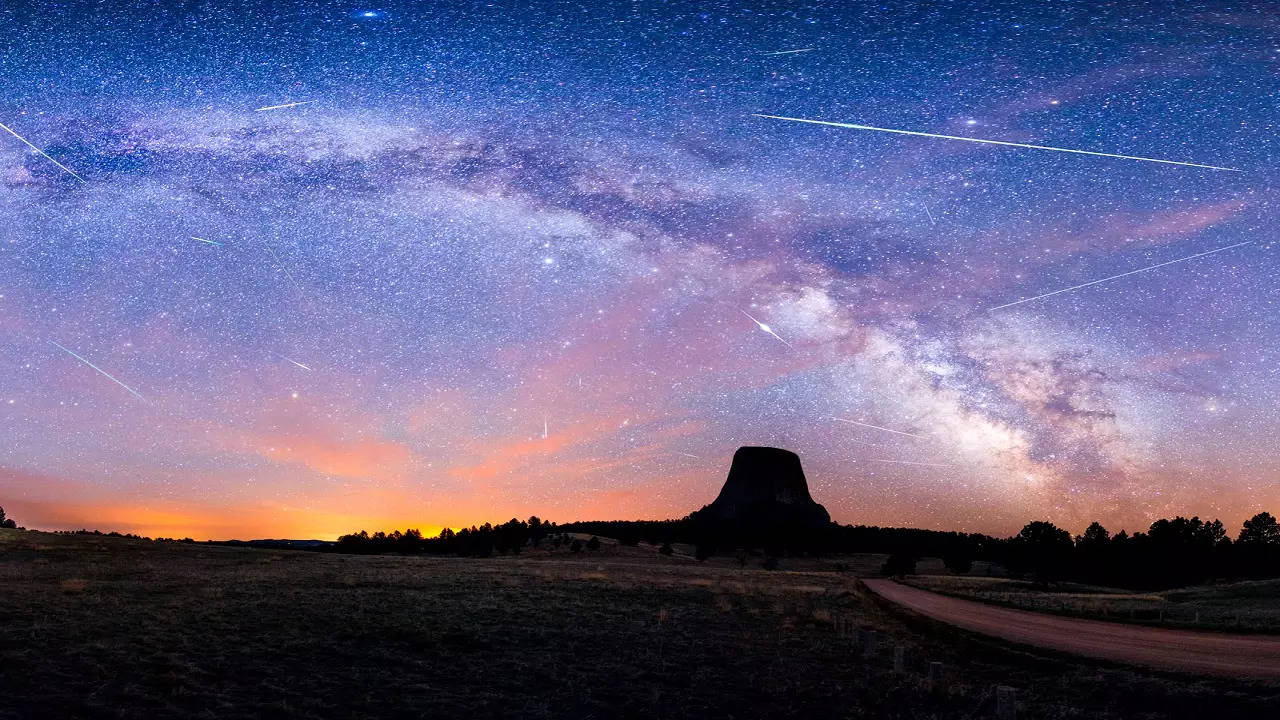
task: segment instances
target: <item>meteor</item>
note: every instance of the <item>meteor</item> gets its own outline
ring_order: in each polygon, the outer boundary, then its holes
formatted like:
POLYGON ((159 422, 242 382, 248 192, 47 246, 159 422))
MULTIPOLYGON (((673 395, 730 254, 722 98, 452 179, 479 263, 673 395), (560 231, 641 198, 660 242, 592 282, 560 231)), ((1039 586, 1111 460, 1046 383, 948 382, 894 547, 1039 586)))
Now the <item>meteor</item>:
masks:
POLYGON ((814 124, 854 129, 969 142, 1041 150, 1114 158, 1225 171, 1239 172, 1239 169, 1201 164, 1143 157, 1039 145, 940 134, 826 121, 760 114, 753 114, 753 116, 762 118, 814 124))
POLYGON ((263 107, 255 109, 254 112, 259 112, 280 109, 286 109, 308 104, 312 103, 317 101, 311 100, 313 101, 301 101, 263 107))
POLYGON ((49 340, 50 343, 93 369, 124 389, 139 399, 145 399, 140 394, 88 360, 69 349, 61 345, 55 341, 49 340))
POLYGON ((930 220, 931 224, 936 225, 936 221, 933 216, 927 205, 921 207, 923 207, 929 220, 930 220))
POLYGON ((744 310, 739 310, 750 319, 765 333, 769 334, 789 348, 794 349, 794 347, 775 333, 768 325, 759 321, 744 310))
POLYGON ((676 454, 691 458, 698 459, 702 459, 698 456, 690 453, 685 452, 681 452, 677 451, 676 454))
POLYGON ((84 179, 67 167, 63 165, 10 128, 4 124, 0 124, 0 129, 4 130, 13 136, 33 150, 51 162, 63 171, 70 175, 80 182, 85 183, 84 179))
POLYGON ((1243 246, 1252 244, 1251 240, 1227 246, 1160 263, 1150 266, 1069 287, 989 308, 993 311, 1048 297, 1116 279, 1156 269, 1165 266, 1205 256, 1243 246))
POLYGON ((926 436, 891 429, 884 427, 832 416, 833 420, 864 427, 876 429, 895 434, 918 438, 923 438, 926 436))
POLYGON ((288 278, 300 292, 304 292, 302 287, 272 248, 268 245, 263 245, 275 261, 278 267, 288 278))
POLYGON ((268 351, 272 354, 291 363, 296 366, 305 370, 311 371, 311 368, 303 364, 293 360, 277 352, 273 351, 268 351))
POLYGON ((907 461, 872 458, 871 458, 867 460, 875 462, 910 465, 934 467, 953 467, 955 465, 947 464, 907 461))
POLYGON ((817 49, 813 47, 805 48, 763 53, 764 56, 773 56, 793 54, 804 53, 817 49))
POLYGON ((221 246, 223 244, 220 242, 214 241, 199 237, 189 235, 190 239, 213 245, 217 246, 221 246))

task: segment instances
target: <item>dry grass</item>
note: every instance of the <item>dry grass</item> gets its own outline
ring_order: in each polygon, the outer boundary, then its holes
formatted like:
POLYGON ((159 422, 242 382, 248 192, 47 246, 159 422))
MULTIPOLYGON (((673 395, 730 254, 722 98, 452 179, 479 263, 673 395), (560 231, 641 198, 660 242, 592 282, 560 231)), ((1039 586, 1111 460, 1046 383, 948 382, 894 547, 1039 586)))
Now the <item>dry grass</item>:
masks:
POLYGON ((1227 717, 1258 713, 1280 699, 1280 689, 1210 681, 1171 681, 1147 674, 1017 653, 887 611, 868 596, 850 574, 815 570, 770 572, 729 562, 700 564, 650 553, 477 560, 326 555, 0 531, 0 718, 130 718, 629 717, 992 717, 992 686, 1006 683, 1023 689, 1020 718, 1227 717), (929 660, 945 662, 950 680, 947 693, 924 693, 921 677, 929 660), (857 626, 877 630, 879 650, 866 660, 852 646, 857 626), (890 660, 893 645, 907 647, 908 673, 893 674, 890 660))
POLYGON ((77 594, 82 593, 88 588, 88 581, 80 578, 72 578, 59 581, 59 588, 66 594, 77 594))
POLYGON ((1095 619, 1211 630, 1275 633, 1280 632, 1280 581, 1255 581, 1146 593, 1069 583, 1046 587, 1023 581, 999 578, 931 576, 915 576, 907 580, 908 584, 937 592, 1019 608, 1095 619))

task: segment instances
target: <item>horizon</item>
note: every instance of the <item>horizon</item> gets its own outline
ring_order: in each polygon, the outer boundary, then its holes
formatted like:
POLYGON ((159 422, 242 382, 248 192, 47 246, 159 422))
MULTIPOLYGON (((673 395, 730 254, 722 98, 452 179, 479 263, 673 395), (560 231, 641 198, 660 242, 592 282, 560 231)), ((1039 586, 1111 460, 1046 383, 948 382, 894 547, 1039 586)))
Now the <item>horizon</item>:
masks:
POLYGON ((1079 533, 1091 522, 1136 533, 1160 517, 1221 518, 1234 533, 1255 512, 1280 510, 1276 286, 1274 70, 1280 54, 1265 25, 1215 7, 1059 7, 995 1, 976 11, 933 4, 785 9, 607 2, 592 8, 392 3, 138 9, 77 0, 0 9, 1 50, 0 251, 0 505, 26 527, 112 529, 155 537, 329 539, 358 530, 461 527, 513 517, 678 518, 713 500, 738 445, 787 447, 801 456, 811 492, 836 522, 1009 535, 1036 518, 1079 533))
MULTIPOLYGON (((24 526, 24 530, 40 532, 75 532, 83 530, 136 535, 149 538, 190 539, 200 542, 215 542, 269 540, 304 540, 335 541, 343 535, 367 531, 371 533, 416 530, 420 531, 424 537, 437 537, 445 528, 456 532, 464 528, 478 527, 488 523, 502 523, 511 519, 524 520, 537 517, 544 522, 554 522, 557 526, 593 522, 645 522, 677 520, 687 516, 651 518, 598 518, 563 520, 545 517, 535 514, 490 518, 474 522, 448 526, 435 526, 412 523, 388 526, 365 526, 355 527, 327 536, 276 534, 244 535, 215 537, 165 531, 145 532, 148 527, 159 529, 182 526, 164 525, 138 525, 119 527, 98 527, 71 524, 59 527, 36 527, 24 526)), ((896 529, 907 529, 985 535, 996 538, 1013 537, 1027 522, 1046 521, 1069 532, 1072 537, 1081 536, 1088 524, 1077 528, 1065 527, 1049 518, 1029 518, 1016 528, 1006 532, 985 532, 952 528, 878 524, 869 522, 839 522, 832 518, 832 523, 851 526, 871 526, 896 529)), ((1148 532, 1151 522, 1179 517, 1193 518, 1199 515, 1181 513, 1171 515, 1167 518, 1155 518, 1138 528, 1104 526, 1111 536, 1123 532, 1131 535, 1148 532)), ((1252 513, 1238 522, 1223 521, 1228 538, 1235 539, 1239 534, 1245 521, 1257 513, 1252 513)), ((1206 522, 1222 519, 1213 517, 1201 517, 1206 522)), ((1270 512, 1264 508, 1259 508, 1256 512, 1270 512)))

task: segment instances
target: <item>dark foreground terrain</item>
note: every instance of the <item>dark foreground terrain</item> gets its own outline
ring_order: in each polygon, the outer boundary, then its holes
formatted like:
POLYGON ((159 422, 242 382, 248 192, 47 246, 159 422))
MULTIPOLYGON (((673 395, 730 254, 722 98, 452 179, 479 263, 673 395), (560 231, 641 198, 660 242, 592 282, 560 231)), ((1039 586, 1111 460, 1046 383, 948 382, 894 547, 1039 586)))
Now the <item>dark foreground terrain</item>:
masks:
POLYGON ((1162 674, 1021 651, 903 614, 871 597, 850 573, 824 570, 822 565, 771 571, 724 561, 706 566, 683 556, 662 557, 650 546, 479 560, 336 555, 0 531, 0 716, 125 718, 612 717, 995 717, 995 685, 1016 687, 1020 718, 1263 717, 1280 702, 1277 685, 1162 674), (878 643, 868 658, 854 647, 850 624, 877 630, 878 643), (944 689, 929 694, 923 681, 928 661, 944 662, 944 689), (892 672, 893 645, 907 647, 906 673, 892 672))

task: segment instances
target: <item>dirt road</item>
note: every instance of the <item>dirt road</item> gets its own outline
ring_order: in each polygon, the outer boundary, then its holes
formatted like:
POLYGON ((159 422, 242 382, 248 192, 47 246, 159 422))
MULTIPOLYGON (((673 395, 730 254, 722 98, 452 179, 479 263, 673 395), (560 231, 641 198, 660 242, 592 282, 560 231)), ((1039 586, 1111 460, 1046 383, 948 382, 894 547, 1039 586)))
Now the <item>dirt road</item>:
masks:
POLYGON ((884 579, 868 579, 863 582, 878 595, 919 614, 971 631, 1018 643, 1119 662, 1198 674, 1280 681, 1280 636, 1240 635, 1157 628, 1065 617, 1001 607, 942 595, 910 587, 884 579))

